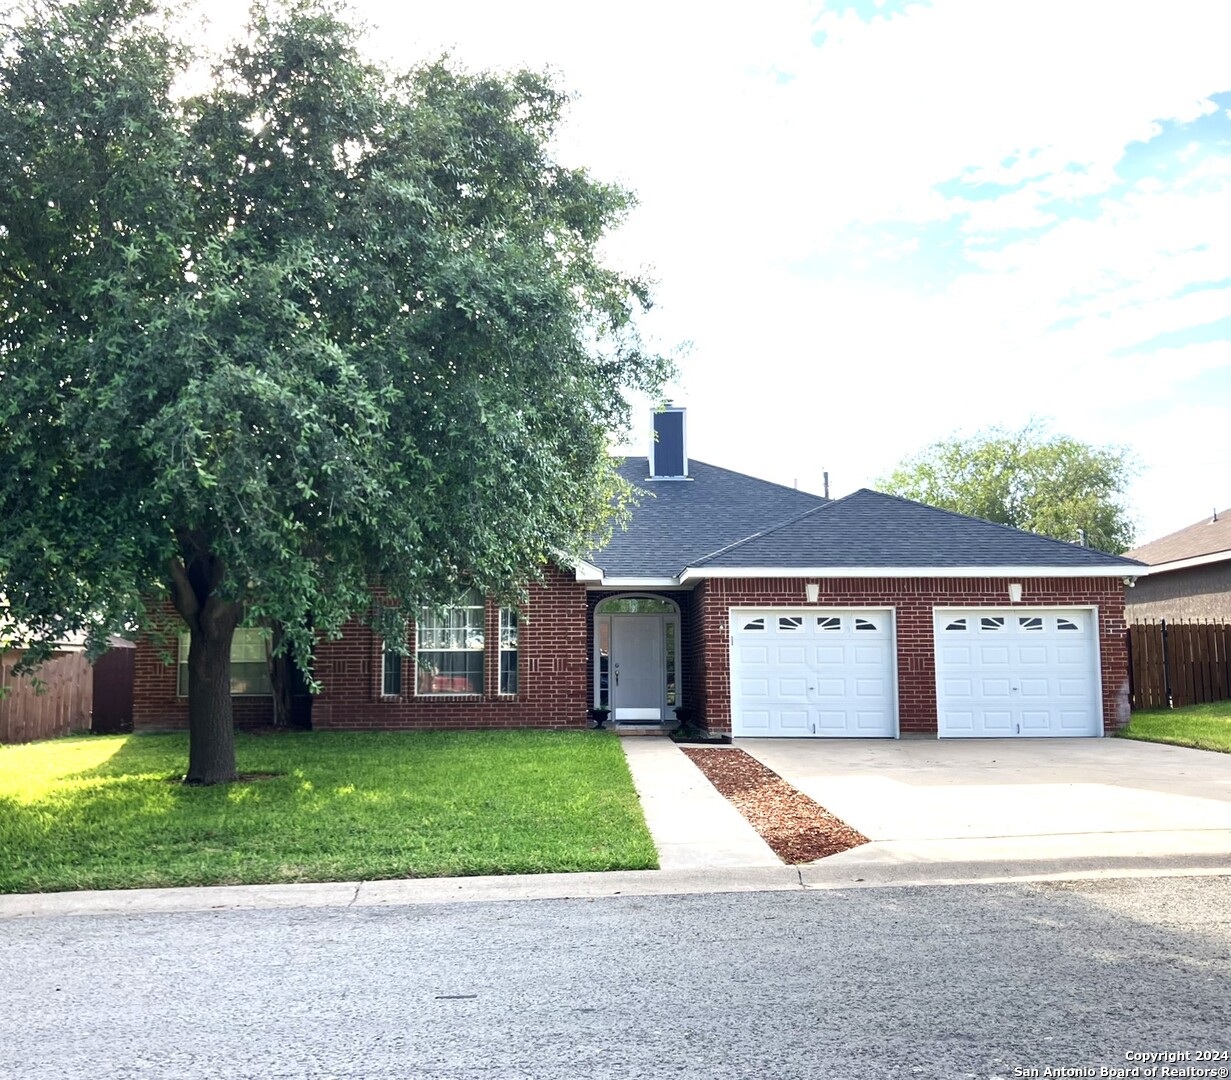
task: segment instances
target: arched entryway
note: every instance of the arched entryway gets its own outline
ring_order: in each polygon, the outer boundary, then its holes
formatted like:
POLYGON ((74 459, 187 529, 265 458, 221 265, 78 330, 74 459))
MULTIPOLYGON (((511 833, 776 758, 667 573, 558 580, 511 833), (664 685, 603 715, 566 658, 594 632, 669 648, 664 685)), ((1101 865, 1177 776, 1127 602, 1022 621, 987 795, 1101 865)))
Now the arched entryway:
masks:
POLYGON ((595 682, 594 698, 595 708, 609 710, 612 717, 617 723, 658 724, 674 718, 674 709, 682 705, 680 677, 680 613, 678 605, 664 596, 630 595, 607 597, 595 608, 594 631, 595 682))

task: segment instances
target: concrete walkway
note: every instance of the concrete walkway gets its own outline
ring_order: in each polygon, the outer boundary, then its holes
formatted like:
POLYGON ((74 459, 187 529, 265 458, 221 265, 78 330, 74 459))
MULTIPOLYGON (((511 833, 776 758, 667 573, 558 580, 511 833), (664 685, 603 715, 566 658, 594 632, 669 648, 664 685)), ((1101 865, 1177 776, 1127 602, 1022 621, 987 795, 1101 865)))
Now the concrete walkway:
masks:
POLYGON ((622 743, 650 832, 658 849, 661 869, 667 871, 727 867, 783 867, 782 863, 742 815, 713 786, 671 739, 657 737, 623 738, 622 743))

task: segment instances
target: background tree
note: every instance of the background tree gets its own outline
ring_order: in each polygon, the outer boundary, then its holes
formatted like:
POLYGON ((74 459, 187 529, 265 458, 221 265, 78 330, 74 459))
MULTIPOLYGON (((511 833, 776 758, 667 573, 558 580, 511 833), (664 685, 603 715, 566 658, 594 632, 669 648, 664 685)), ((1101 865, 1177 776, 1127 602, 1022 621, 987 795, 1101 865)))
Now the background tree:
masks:
POLYGON ((881 490, 947 509, 1067 541, 1079 541, 1083 533, 1088 546, 1115 554, 1130 548, 1134 529, 1123 498, 1136 466, 1123 448, 1093 446, 1065 436, 1050 434, 1042 424, 1032 422, 1016 432, 994 427, 966 437, 954 437, 936 442, 906 460, 877 484, 881 490))
POLYGON ((620 488, 606 452, 610 433, 627 425, 626 388, 656 392, 670 365, 641 348, 632 318, 649 300, 643 284, 604 265, 595 247, 630 207, 630 194, 556 162, 549 150, 566 98, 541 74, 469 74, 443 61, 395 76, 362 60, 353 28, 335 6, 313 0, 255 7, 246 37, 215 64, 208 89, 193 97, 176 96, 194 59, 155 0, 80 0, 36 5, 7 29, 0 67, 0 591, 35 646, 83 629, 96 646, 111 631, 156 625, 168 599, 189 631, 189 782, 214 783, 235 778, 229 659, 234 629, 243 621, 271 626, 306 668, 315 634, 336 632, 349 616, 371 610, 388 630, 388 604, 446 603, 468 586, 509 598, 557 552, 575 550, 605 522, 620 488))

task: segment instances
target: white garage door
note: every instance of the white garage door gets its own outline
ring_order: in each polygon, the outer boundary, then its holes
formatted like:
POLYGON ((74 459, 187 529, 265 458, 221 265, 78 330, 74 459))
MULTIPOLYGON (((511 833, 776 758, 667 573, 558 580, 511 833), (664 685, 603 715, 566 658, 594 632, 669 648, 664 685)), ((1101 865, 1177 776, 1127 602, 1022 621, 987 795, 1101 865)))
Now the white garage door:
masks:
POLYGON ((896 734, 893 619, 890 610, 863 611, 775 609, 731 611, 733 735, 749 737, 892 737, 896 734))
POLYGON ((1016 609, 936 610, 935 621, 939 736, 948 737, 1095 736, 1102 732, 1095 613, 1090 610, 1046 610, 1016 609))

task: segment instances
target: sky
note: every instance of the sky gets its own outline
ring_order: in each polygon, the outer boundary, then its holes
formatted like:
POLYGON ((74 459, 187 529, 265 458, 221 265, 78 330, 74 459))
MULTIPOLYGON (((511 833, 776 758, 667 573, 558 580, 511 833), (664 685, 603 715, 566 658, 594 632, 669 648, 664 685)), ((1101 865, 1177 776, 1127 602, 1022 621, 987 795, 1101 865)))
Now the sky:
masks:
MULTIPOLYGON (((371 27, 368 52, 403 68, 446 51, 469 69, 550 68, 574 98, 557 150, 560 159, 636 190, 640 205, 605 247, 611 262, 654 278, 656 303, 641 325, 653 344, 678 354, 679 379, 667 396, 687 408, 690 457, 819 493, 826 470, 835 496, 873 484, 900 460, 939 438, 1042 418, 1056 433, 1129 450, 1140 468, 1127 500, 1142 543, 1231 506, 1231 15, 1228 0, 782 0, 758 6, 627 1, 617 6, 541 0, 431 4, 355 0, 354 9, 371 27)), ((212 0, 208 38, 218 42, 243 23, 239 0, 212 0)), ((648 447, 648 403, 638 403, 632 450, 648 447)))

